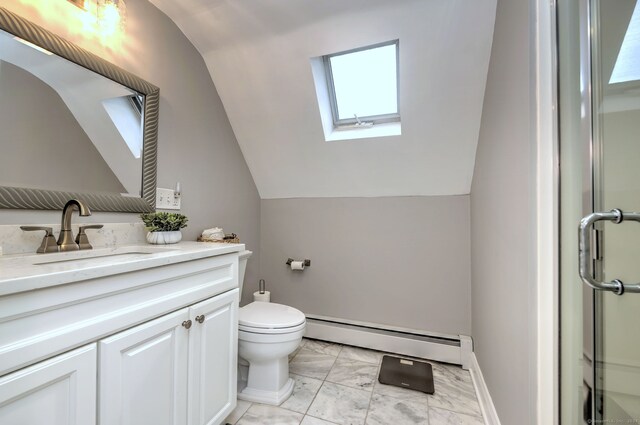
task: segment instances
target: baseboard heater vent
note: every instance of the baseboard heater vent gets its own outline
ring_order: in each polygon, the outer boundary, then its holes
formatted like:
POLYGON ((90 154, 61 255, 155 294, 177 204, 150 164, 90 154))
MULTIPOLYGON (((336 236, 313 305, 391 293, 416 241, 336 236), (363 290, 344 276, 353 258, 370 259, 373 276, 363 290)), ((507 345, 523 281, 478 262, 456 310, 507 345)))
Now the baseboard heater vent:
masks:
POLYGON ((307 315, 307 327, 305 337, 322 340, 409 356, 462 365, 466 365, 466 356, 471 352, 471 343, 470 338, 462 335, 457 336, 436 334, 407 329, 391 327, 372 323, 359 322, 319 316, 307 315))

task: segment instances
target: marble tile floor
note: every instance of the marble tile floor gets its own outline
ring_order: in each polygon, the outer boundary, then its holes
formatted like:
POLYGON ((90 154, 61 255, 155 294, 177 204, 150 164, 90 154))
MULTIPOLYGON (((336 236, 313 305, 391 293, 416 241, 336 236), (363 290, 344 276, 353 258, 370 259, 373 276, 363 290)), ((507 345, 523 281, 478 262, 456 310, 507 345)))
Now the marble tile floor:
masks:
POLYGON ((238 406, 225 422, 232 425, 460 425, 480 425, 484 424, 469 372, 456 366, 429 361, 433 366, 435 389, 435 395, 429 395, 416 391, 380 384, 377 379, 382 358, 385 353, 304 338, 300 346, 290 357, 290 375, 296 381, 292 396, 279 406, 270 406, 238 400, 238 406))

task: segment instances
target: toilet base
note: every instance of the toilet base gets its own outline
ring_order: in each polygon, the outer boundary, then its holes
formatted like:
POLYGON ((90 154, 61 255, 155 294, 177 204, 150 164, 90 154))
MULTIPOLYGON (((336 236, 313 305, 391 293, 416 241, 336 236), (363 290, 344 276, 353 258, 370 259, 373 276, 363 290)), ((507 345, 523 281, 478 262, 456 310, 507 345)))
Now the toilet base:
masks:
POLYGON ((265 404, 274 405, 279 405, 287 399, 292 394, 294 386, 294 379, 289 378, 283 386, 278 391, 269 391, 246 387, 240 392, 238 394, 238 399, 265 404))

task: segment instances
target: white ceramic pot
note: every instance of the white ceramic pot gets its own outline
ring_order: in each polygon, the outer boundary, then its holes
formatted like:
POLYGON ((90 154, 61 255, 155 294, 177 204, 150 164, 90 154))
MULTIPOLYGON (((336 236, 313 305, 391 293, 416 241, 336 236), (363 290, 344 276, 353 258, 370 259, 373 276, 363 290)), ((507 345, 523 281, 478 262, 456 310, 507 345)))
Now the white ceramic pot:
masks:
POLYGON ((179 230, 177 231, 166 231, 148 232, 146 238, 149 244, 158 244, 160 245, 165 244, 174 244, 180 242, 182 238, 182 234, 179 230))

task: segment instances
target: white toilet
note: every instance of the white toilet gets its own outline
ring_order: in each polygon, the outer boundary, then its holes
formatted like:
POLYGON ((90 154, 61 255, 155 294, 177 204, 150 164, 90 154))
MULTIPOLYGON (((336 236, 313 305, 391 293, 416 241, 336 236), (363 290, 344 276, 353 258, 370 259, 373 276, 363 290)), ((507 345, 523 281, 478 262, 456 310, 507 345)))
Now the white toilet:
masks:
MULTIPOLYGON (((275 303, 261 302, 255 301, 239 309, 239 357, 249 363, 246 386, 238 392, 238 399, 267 404, 278 405, 287 399, 293 391, 294 383, 289 376, 288 355, 294 351, 300 343, 306 327, 306 319, 303 313, 295 308, 275 303)), ((251 251, 240 252, 239 273, 240 293, 242 289, 247 260, 252 255, 251 251)))

